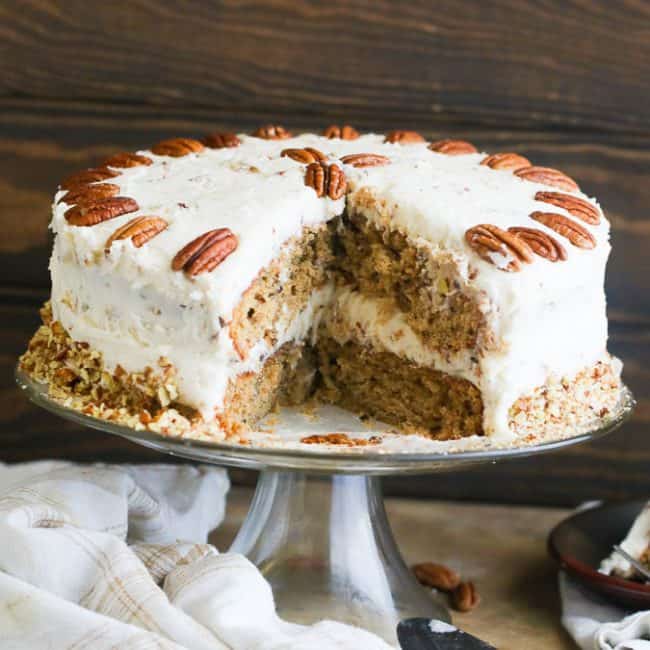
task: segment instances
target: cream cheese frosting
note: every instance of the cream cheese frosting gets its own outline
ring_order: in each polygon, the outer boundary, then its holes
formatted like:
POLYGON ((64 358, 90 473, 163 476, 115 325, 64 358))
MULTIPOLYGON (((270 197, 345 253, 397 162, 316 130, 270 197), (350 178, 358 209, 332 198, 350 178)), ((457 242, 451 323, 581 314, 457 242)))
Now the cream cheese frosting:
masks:
MULTIPOLYGON (((123 169, 110 182, 119 186, 121 195, 135 198, 140 210, 87 228, 69 225, 64 216, 68 207, 63 190, 56 194, 51 226, 56 236, 51 262, 53 314, 76 340, 85 340, 102 353, 109 369, 119 364, 131 372, 154 366, 161 355, 176 366, 181 400, 211 419, 222 404, 228 381, 242 372, 259 369, 266 358, 287 341, 307 338, 320 318, 346 318, 365 323, 366 337, 404 357, 468 379, 478 384, 484 397, 486 433, 508 435, 508 409, 518 396, 545 382, 549 375, 570 375, 606 357, 607 326, 603 282, 609 247, 609 223, 603 217, 599 225, 587 227, 597 241, 594 250, 583 250, 566 243, 569 259, 554 264, 538 256, 518 273, 507 273, 478 257, 464 241, 467 228, 487 222, 505 229, 512 226, 535 227, 557 238, 557 234, 528 216, 537 209, 572 216, 561 208, 535 200, 536 191, 554 189, 516 177, 512 172, 479 165, 486 154, 451 156, 428 150, 425 142, 405 145, 386 143, 381 135, 364 135, 355 140, 341 140, 306 134, 278 141, 240 135, 240 147, 207 149, 175 159, 140 150, 153 164, 123 169), (287 241, 307 227, 327 222, 348 207, 372 221, 400 231, 417 243, 453 253, 464 281, 475 293, 499 346, 473 362, 465 352, 452 359, 424 348, 413 331, 396 343, 390 333, 397 326, 408 332, 399 313, 382 320, 376 317, 381 306, 348 291, 327 287, 316 294, 297 318, 280 326, 281 336, 273 347, 261 342, 243 360, 234 348, 229 329, 235 308, 261 269, 278 257, 287 241), (387 166, 360 168, 342 164, 348 180, 348 195, 338 200, 320 197, 304 183, 304 166, 279 154, 284 148, 316 147, 333 161, 349 153, 379 153, 391 159, 387 166), (191 278, 171 268, 170 261, 182 246, 210 229, 227 227, 238 237, 238 249, 211 272, 191 278), (128 239, 114 242, 109 254, 103 253, 106 240, 120 226, 139 215, 155 215, 168 221, 168 228, 139 249, 128 239)), ((598 206, 580 191, 572 193, 598 206)))

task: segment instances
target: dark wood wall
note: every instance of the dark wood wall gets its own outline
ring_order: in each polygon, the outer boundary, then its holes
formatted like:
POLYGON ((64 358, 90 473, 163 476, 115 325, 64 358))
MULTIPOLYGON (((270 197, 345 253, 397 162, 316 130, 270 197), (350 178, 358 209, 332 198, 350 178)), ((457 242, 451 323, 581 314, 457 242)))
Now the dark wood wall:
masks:
POLYGON ((103 434, 80 430, 33 408, 13 386, 12 367, 37 323, 37 306, 48 296, 48 221, 50 200, 59 179, 115 150, 142 147, 169 135, 196 135, 215 128, 245 130, 272 120, 296 129, 314 129, 342 119, 363 130, 414 128, 431 138, 452 135, 466 137, 487 150, 517 150, 540 164, 557 166, 576 178, 587 192, 599 196, 612 222, 614 251, 607 278, 612 350, 625 360, 625 378, 640 402, 633 420, 607 440, 541 458, 507 463, 461 474, 388 480, 389 490, 409 494, 568 504, 582 499, 650 493, 650 151, 650 3, 639 0, 357 1, 196 2, 139 0, 127 2, 47 1, 0 2, 0 287, 2 318, 0 332, 0 460, 14 461, 58 456, 82 460, 158 459, 153 454, 103 434))

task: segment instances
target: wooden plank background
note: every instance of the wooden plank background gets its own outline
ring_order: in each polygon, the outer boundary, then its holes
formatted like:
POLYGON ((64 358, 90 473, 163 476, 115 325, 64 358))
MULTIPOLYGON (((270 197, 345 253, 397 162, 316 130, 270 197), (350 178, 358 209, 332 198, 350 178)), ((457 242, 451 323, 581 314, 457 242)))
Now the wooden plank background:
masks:
MULTIPOLYGON (((640 402, 633 420, 611 438, 550 456, 513 462, 459 474, 387 480, 389 491, 402 494, 571 505, 581 499, 647 495, 650 490, 650 226, 650 3, 631 0, 484 0, 400 2, 383 1, 155 2, 148 0, 104 3, 31 1, 0 3, 0 215, 4 236, 0 238, 0 460, 13 461, 57 456, 82 460, 161 460, 157 456, 131 444, 61 422, 31 406, 13 386, 13 366, 37 322, 37 307, 47 296, 48 219, 51 197, 60 178, 114 151, 142 147, 170 135, 197 135, 212 129, 248 130, 270 121, 306 131, 345 119, 361 130, 417 129, 430 138, 461 135, 489 151, 519 150, 539 164, 557 166, 576 178, 587 193, 598 196, 613 224, 614 253, 608 271, 611 349, 625 361, 625 378, 640 402)), ((236 478, 249 481, 252 476, 239 472, 236 478)))

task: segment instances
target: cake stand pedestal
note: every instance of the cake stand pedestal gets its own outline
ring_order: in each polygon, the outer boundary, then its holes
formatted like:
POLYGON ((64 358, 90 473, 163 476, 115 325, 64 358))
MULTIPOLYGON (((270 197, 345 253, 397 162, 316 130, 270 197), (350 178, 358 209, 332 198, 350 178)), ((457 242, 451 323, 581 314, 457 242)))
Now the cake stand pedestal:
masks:
MULTIPOLYGON (((626 387, 622 390, 619 408, 596 430, 569 438, 534 446, 441 453, 378 451, 370 447, 341 450, 315 445, 261 447, 171 438, 146 431, 139 431, 81 414, 50 399, 46 387, 17 370, 17 381, 33 402, 62 417, 90 427, 118 435, 156 450, 196 461, 261 470, 255 494, 247 516, 230 550, 246 555, 261 571, 272 585, 279 615, 292 622, 311 623, 324 619, 331 619, 363 627, 396 646, 396 625, 400 619, 424 616, 450 622, 449 613, 441 599, 418 584, 401 557, 390 528, 383 503, 379 476, 453 471, 471 465, 539 454, 601 437, 622 424, 632 413, 635 401, 626 387)), ((340 416, 318 421, 323 430, 342 432, 340 416)), ((435 531, 432 532, 431 558, 435 558, 435 531)))

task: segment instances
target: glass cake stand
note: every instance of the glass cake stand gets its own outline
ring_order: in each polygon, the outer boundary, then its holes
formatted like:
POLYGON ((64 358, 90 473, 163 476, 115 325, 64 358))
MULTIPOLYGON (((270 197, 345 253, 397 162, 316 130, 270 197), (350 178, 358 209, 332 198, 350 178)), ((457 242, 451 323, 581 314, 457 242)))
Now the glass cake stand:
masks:
MULTIPOLYGON (((166 437, 149 431, 140 431, 82 414, 49 398, 47 387, 16 370, 17 383, 34 403, 68 420, 123 437, 158 451, 199 462, 261 470, 256 489, 248 514, 229 551, 245 554, 271 583, 279 615, 292 622, 311 623, 327 618, 353 624, 371 631, 395 646, 397 621, 412 617, 428 617, 450 622, 450 615, 441 598, 418 584, 402 558, 392 534, 381 495, 380 475, 450 472, 473 465, 540 454, 600 438, 621 425, 631 414, 635 405, 631 392, 624 386, 618 408, 597 429, 555 441, 513 448, 489 448, 451 452, 377 450, 374 446, 341 449, 314 445, 266 447, 166 437)), ((319 418, 320 429, 342 432, 340 413, 319 418)), ((315 418, 310 418, 305 426, 308 431, 315 418)))

